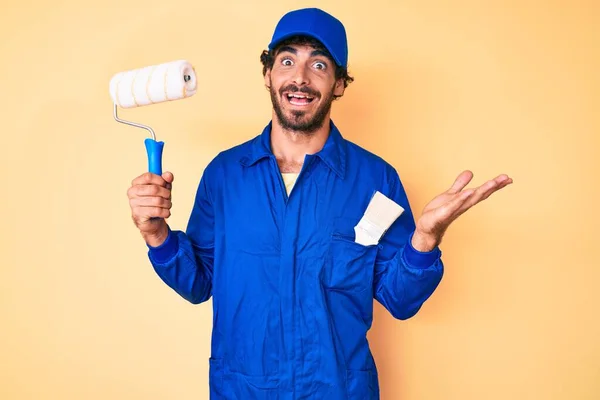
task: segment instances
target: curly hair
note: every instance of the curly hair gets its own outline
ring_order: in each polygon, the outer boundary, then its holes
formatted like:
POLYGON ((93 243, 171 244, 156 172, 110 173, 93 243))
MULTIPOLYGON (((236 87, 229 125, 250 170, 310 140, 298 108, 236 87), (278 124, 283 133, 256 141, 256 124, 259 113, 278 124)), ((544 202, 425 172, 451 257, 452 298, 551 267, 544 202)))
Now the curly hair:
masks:
MULTIPOLYGON (((262 72, 264 77, 268 70, 272 68, 277 54, 280 48, 284 46, 295 45, 307 45, 312 47, 317 50, 323 51, 330 61, 330 62, 336 66, 335 75, 335 80, 343 79, 344 84, 344 88, 347 88, 350 83, 354 81, 354 78, 348 74, 348 69, 345 67, 337 65, 329 51, 324 46, 321 42, 311 37, 303 36, 293 36, 283 41, 275 48, 271 50, 263 50, 260 56, 260 60, 263 66, 262 72)), ((337 99, 340 96, 336 96, 337 99)))

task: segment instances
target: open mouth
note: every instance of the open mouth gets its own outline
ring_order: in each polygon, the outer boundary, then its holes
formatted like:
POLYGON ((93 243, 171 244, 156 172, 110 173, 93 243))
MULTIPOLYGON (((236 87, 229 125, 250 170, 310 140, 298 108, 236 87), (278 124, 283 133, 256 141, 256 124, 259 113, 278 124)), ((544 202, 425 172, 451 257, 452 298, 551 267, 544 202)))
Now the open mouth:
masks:
POLYGON ((291 104, 295 106, 305 106, 311 103, 315 98, 314 96, 298 93, 288 93, 283 96, 288 100, 288 102, 291 104))

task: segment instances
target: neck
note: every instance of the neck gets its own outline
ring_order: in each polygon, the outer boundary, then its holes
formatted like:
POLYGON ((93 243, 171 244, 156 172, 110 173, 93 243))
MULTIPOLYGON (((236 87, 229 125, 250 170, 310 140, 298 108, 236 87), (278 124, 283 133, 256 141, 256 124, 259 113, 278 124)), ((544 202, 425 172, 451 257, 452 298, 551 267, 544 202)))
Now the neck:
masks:
POLYGON ((302 132, 292 131, 284 129, 280 124, 275 113, 273 113, 271 135, 271 144, 272 150, 278 162, 281 172, 286 173, 286 172, 299 173, 303 165, 304 159, 307 154, 314 154, 320 151, 323 147, 329 135, 330 129, 330 117, 325 118, 323 125, 317 130, 309 134, 302 132))

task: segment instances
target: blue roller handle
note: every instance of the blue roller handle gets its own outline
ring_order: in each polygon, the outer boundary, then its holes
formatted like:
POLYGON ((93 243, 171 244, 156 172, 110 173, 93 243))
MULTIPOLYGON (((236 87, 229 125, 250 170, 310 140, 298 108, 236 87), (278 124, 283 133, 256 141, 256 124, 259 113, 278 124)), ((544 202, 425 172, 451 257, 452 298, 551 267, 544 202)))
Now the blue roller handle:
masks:
POLYGON ((158 142, 148 137, 145 141, 145 146, 147 151, 148 159, 148 164, 149 172, 162 176, 162 155, 164 144, 164 142, 160 141, 158 142))
MULTIPOLYGON (((161 141, 157 142, 151 138, 147 138, 145 141, 145 146, 147 151, 148 161, 148 166, 149 172, 162 176, 162 155, 164 144, 165 143, 161 141)), ((155 217, 151 219, 156 220, 161 218, 155 217)))

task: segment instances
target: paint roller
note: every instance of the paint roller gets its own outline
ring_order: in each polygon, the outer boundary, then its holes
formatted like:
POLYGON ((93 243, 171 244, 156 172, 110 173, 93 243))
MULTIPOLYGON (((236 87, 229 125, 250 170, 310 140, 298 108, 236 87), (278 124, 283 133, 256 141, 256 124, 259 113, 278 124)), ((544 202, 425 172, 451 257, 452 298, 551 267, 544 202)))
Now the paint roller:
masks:
POLYGON ((162 175, 162 157, 164 142, 156 140, 156 134, 151 127, 138 123, 124 120, 118 117, 117 108, 131 108, 187 98, 195 94, 197 90, 197 82, 194 68, 187 60, 179 60, 117 73, 110 80, 109 90, 114 104, 114 119, 121 123, 148 130, 152 137, 145 139, 145 145, 148 158, 148 168, 151 173, 162 175))

